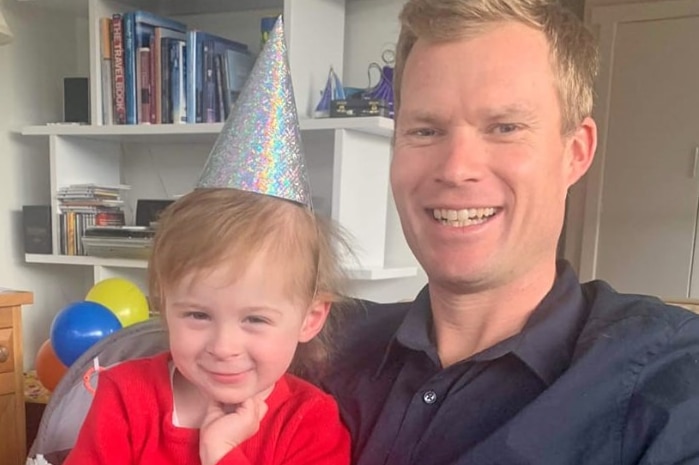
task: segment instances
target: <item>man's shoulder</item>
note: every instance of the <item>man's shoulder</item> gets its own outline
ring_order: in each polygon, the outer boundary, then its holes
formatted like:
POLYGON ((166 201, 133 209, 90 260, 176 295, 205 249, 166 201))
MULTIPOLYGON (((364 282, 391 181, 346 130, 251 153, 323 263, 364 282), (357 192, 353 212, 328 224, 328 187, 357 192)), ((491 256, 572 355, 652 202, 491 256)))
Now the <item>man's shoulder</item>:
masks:
POLYGON ((668 304, 654 296, 616 292, 608 283, 601 281, 592 281, 583 285, 583 293, 588 303, 589 315, 587 325, 580 338, 590 337, 598 333, 613 330, 632 331, 638 329, 663 333, 676 331, 686 324, 699 324, 699 315, 682 308, 668 304))
POLYGON ((379 303, 362 300, 353 300, 346 305, 338 341, 334 366, 348 368, 355 364, 362 364, 369 360, 381 360, 384 352, 403 320, 413 302, 379 303))
POLYGON ((699 357, 699 315, 682 308, 668 304, 653 296, 619 293, 602 281, 594 281, 583 285, 583 291, 588 304, 588 317, 578 339, 574 356, 578 361, 582 358, 605 360, 609 363, 625 361, 643 370, 655 362, 661 362, 664 357, 674 358, 678 354, 692 354, 691 358, 699 357))

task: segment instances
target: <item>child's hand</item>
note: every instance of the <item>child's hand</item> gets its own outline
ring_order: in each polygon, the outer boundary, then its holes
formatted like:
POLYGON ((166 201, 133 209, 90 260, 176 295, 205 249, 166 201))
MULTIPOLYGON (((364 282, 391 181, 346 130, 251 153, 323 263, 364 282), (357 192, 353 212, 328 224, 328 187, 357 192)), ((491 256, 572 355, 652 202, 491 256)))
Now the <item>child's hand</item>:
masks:
POLYGON ((211 400, 200 430, 200 458, 203 465, 214 465, 229 452, 258 431, 260 423, 268 408, 264 400, 268 393, 262 393, 246 400, 231 410, 224 407, 221 403, 211 400))

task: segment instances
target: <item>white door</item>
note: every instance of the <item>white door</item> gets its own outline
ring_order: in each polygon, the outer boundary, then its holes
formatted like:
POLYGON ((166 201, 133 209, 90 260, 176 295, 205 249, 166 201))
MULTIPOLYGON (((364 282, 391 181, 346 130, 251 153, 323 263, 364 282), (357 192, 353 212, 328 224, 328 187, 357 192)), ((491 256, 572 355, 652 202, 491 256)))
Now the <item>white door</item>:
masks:
POLYGON ((607 34, 603 33, 603 71, 598 87, 606 86, 603 100, 597 102, 596 116, 602 133, 597 171, 598 179, 595 258, 594 277, 606 280, 620 291, 679 298, 690 297, 699 197, 699 131, 699 3, 682 1, 594 8, 592 17, 603 18, 605 12, 610 14, 606 21, 607 34))

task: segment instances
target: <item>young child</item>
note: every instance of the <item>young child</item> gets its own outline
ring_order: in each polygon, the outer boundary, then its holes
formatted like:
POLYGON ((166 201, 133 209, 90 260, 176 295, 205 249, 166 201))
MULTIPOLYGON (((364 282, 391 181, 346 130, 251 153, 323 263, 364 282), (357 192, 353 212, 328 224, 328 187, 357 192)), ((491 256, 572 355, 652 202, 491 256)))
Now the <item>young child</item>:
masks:
MULTIPOLYGON (((349 463, 349 435, 340 420, 337 406, 332 398, 308 382, 289 374, 288 370, 309 377, 319 375, 328 354, 327 318, 332 304, 341 296, 342 273, 336 253, 336 231, 329 222, 319 220, 310 208, 310 193, 296 126, 289 128, 287 122, 297 119, 290 84, 285 79, 250 96, 248 88, 240 95, 236 115, 252 115, 262 107, 269 115, 292 114, 291 120, 271 122, 272 116, 234 117, 227 121, 207 163, 196 190, 173 203, 160 218, 149 264, 149 280, 151 303, 163 314, 169 334, 170 351, 150 358, 128 361, 101 372, 95 398, 66 464, 167 465, 319 464, 340 465, 349 463), (274 147, 267 157, 253 155, 262 146, 274 147), (285 98, 279 99, 278 87, 283 87, 285 98), (260 144, 262 139, 281 143, 260 144)), ((266 62, 279 63, 269 57, 284 52, 280 21, 251 74, 252 83, 256 75, 277 76, 288 73, 284 59, 280 69, 260 69, 266 62)))

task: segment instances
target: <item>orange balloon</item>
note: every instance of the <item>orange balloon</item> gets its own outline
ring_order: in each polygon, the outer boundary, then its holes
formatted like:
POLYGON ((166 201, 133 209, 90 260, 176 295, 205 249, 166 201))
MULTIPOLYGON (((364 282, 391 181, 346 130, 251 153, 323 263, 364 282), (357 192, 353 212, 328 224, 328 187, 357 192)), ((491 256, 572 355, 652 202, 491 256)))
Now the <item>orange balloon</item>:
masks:
POLYGON ((46 340, 39 349, 36 356, 35 365, 38 379, 47 390, 53 391, 68 369, 58 358, 51 344, 50 340, 46 340))

